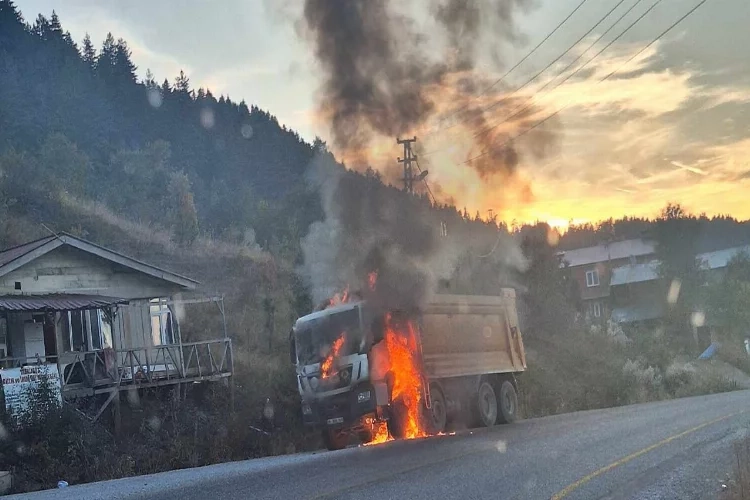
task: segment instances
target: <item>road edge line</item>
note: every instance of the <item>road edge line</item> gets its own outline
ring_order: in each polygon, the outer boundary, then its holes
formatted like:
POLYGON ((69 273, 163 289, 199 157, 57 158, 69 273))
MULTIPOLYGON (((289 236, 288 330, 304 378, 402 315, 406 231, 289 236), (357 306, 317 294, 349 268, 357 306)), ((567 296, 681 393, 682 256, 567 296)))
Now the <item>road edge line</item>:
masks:
POLYGON ((631 461, 647 453, 678 439, 693 433, 708 426, 741 414, 746 412, 746 410, 719 417, 669 437, 649 446, 624 457, 587 475, 575 482, 570 484, 558 492, 551 496, 551 500, 560 500, 569 495, 574 491, 599 476, 615 468, 631 461))

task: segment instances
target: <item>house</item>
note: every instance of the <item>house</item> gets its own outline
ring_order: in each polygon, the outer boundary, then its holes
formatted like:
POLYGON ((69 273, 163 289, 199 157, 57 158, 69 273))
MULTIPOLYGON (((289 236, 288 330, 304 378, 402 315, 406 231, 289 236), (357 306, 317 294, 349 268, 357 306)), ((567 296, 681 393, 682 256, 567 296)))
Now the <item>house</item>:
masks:
MULTIPOLYGON (((667 297, 670 283, 662 283, 659 274, 659 261, 655 260, 646 263, 636 264, 630 264, 613 269, 610 284, 612 300, 612 319, 617 322, 622 323, 651 322, 657 320, 663 316, 667 306, 667 297)), ((750 255, 750 245, 697 254, 696 259, 699 266, 706 274, 706 280, 710 282, 721 280, 731 259, 738 254, 743 252, 750 255)))
POLYGON ((42 368, 58 378, 62 399, 108 394, 106 402, 97 415, 124 390, 231 379, 233 363, 231 339, 224 333, 223 337, 203 342, 183 342, 175 309, 177 305, 221 299, 205 298, 186 298, 199 284, 194 280, 129 257, 65 233, 46 237, 0 252, 0 361, 6 404, 15 384, 23 383, 42 368))
POLYGON ((645 263, 630 264, 613 269, 610 280, 611 302, 612 309, 611 316, 612 320, 618 323, 652 322, 664 316, 666 301, 666 289, 659 279, 659 261, 653 260, 645 263))
POLYGON ((567 268, 578 285, 581 300, 584 306, 584 312, 588 317, 604 319, 610 317, 610 283, 613 269, 630 264, 634 265, 646 263, 654 259, 655 247, 653 243, 640 239, 617 241, 595 246, 565 251, 559 254, 563 266, 567 268))

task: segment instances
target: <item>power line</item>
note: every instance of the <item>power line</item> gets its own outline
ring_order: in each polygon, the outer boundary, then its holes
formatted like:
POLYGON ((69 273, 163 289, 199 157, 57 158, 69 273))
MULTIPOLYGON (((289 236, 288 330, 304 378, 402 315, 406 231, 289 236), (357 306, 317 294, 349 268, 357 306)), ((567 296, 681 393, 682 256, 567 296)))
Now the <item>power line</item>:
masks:
MULTIPOLYGON (((506 78, 508 76, 531 56, 551 37, 584 5, 587 0, 582 0, 550 33, 519 61, 504 74, 481 92, 471 98, 475 99, 485 94, 506 78)), ((468 103, 453 112, 443 120, 447 120, 460 113, 468 108, 468 103)), ((456 125, 452 125, 440 130, 443 130, 451 128, 456 125)))
MULTIPOLYGON (((612 12, 618 8, 625 0, 619 0, 617 4, 605 15, 563 52, 561 53, 541 70, 521 85, 513 90, 510 94, 504 96, 487 107, 481 110, 481 114, 489 111, 506 101, 518 92, 526 87, 534 81, 546 71, 571 51, 577 45, 597 28, 606 18, 610 16, 612 12)), ((456 123, 439 130, 441 131, 448 130, 467 120, 461 120, 456 123)), ((442 149, 421 154, 426 156, 443 151, 442 149)), ((582 4, 575 9, 577 10, 582 4)), ((500 81, 498 80, 493 86, 500 81)))
MULTIPOLYGON (((478 137, 485 134, 503 124, 527 110, 532 106, 526 106, 529 101, 536 100, 540 93, 575 64, 605 36, 627 16, 643 0, 636 0, 627 10, 616 19, 614 23, 591 44, 573 61, 560 71, 534 94, 528 97, 522 104, 517 107, 502 121, 483 130, 473 135, 473 137, 478 137)), ((562 81, 541 95, 546 94, 554 90, 576 75, 612 44, 612 42, 590 59, 562 81)), ((645 14, 655 7, 661 0, 658 0, 645 14)), ((621 37, 625 32, 620 34, 621 37)))
MULTIPOLYGON (((422 179, 426 188, 427 191, 433 203, 433 205, 437 205, 436 199, 432 192, 430 187, 426 179, 426 175, 422 179)), ((415 159, 415 163, 420 173, 420 175, 423 171, 420 166, 418 160, 415 159)))
MULTIPOLYGON (((701 1, 646 45, 637 52, 621 65, 596 83, 597 85, 607 80, 613 76, 633 60, 691 15, 708 0, 702 0, 701 1)), ((500 144, 499 148, 514 140, 519 138, 540 126, 570 106, 570 102, 564 106, 545 118, 522 132, 500 144)), ((662 0, 658 0, 655 4, 641 16, 613 41, 608 46, 613 43, 629 29, 642 19, 654 7, 662 0)), ((485 151, 461 163, 466 164, 472 161, 485 156, 489 154, 489 151, 485 151)))

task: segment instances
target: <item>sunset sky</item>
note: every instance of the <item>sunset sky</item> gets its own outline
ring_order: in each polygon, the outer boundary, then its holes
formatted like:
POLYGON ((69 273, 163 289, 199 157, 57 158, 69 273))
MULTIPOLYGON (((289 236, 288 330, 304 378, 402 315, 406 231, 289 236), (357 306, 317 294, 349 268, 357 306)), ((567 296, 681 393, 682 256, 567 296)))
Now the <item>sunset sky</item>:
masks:
MULTIPOLYGON (((473 212, 492 210, 506 220, 545 220, 555 225, 629 215, 655 215, 669 200, 681 203, 691 211, 750 218, 750 57, 750 3, 745 0, 708 0, 691 17, 624 67, 624 62, 700 1, 696 0, 663 0, 636 26, 569 81, 544 95, 537 90, 582 52, 610 23, 609 19, 524 91, 539 109, 539 119, 566 107, 550 124, 555 144, 542 156, 525 153, 525 137, 516 141, 521 155, 516 177, 482 179, 463 162, 478 152, 467 130, 434 122, 412 132, 420 136, 420 151, 426 153, 421 162, 438 194, 473 212), (619 67, 618 74, 599 84, 602 78, 619 67)), ((317 135, 332 143, 328 125, 317 112, 316 98, 323 76, 299 30, 300 0, 240 0, 171 2, 90 0, 16 0, 26 20, 55 11, 78 43, 87 31, 98 46, 109 31, 128 42, 141 77, 150 68, 159 82, 185 70, 195 88, 201 86, 265 108, 310 141, 317 135)), ((568 22, 504 82, 511 90, 531 77, 571 45, 616 4, 618 0, 589 0, 568 22)), ((506 69, 525 55, 579 4, 579 0, 538 0, 518 23, 527 43, 501 47, 506 69)), ((377 170, 391 170, 401 152, 392 137, 375 138, 370 161, 377 170)), ((644 0, 611 33, 580 58, 585 62, 656 0, 644 0)), ((478 67, 490 81, 502 75, 503 69, 491 64, 478 67)), ((491 92, 477 98, 491 104, 499 98, 491 92)), ((637 0, 626 0, 613 18, 637 0)), ((509 112, 499 107, 496 120, 501 121, 509 112)), ((423 2, 413 2, 417 12, 423 2)))

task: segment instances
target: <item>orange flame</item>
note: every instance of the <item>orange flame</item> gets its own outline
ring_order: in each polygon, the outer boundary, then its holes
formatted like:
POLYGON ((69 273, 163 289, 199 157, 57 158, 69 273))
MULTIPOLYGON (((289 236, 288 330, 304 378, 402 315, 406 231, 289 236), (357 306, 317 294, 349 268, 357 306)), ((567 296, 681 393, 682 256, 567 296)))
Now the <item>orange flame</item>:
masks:
POLYGON ((368 274, 368 285, 371 291, 375 291, 377 280, 378 275, 377 271, 373 271, 368 274))
POLYGON ((331 350, 328 355, 325 359, 321 364, 321 378, 326 379, 333 375, 333 364, 339 353, 344 343, 345 338, 343 333, 333 344, 331 350))
POLYGON ((332 307, 347 303, 350 299, 349 288, 348 284, 341 293, 337 293, 332 297, 330 299, 327 307, 332 307))
POLYGON ((387 347, 393 381, 391 392, 392 401, 397 404, 403 405, 406 411, 401 417, 404 421, 400 423, 406 439, 428 436, 422 418, 422 398, 424 381, 419 356, 416 325, 411 321, 405 321, 402 325, 394 321, 389 313, 386 319, 385 343, 387 347))
POLYGON ((389 435, 386 422, 378 422, 374 424, 373 433, 373 439, 369 443, 365 443, 365 446, 370 446, 385 443, 394 439, 389 435))

